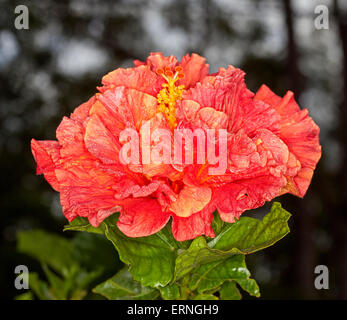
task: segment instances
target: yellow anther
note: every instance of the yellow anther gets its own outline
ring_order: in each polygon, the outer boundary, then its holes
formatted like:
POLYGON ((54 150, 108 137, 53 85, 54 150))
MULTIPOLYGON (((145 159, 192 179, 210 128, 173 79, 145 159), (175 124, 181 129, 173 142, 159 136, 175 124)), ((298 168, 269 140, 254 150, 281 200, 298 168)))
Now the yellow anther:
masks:
POLYGON ((181 73, 182 69, 181 67, 176 67, 174 75, 170 67, 165 67, 165 69, 158 69, 157 72, 160 75, 166 80, 157 96, 158 106, 158 111, 164 114, 169 125, 171 129, 175 129, 177 125, 176 112, 175 104, 177 100, 181 100, 184 88, 184 85, 176 86, 176 82, 185 76, 181 73))

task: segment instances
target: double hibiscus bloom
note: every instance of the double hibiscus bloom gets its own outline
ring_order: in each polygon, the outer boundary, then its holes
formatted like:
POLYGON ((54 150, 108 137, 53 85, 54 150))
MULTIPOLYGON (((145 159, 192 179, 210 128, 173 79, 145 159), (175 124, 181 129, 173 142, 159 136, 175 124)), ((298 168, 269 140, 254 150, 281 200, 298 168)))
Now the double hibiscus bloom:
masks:
POLYGON ((319 128, 308 115, 308 111, 300 109, 290 91, 282 98, 263 85, 255 95, 244 85, 244 71, 233 67, 221 68, 214 74, 210 74, 204 58, 196 54, 186 55, 179 63, 174 56, 165 57, 160 53, 152 53, 145 62, 135 61, 135 67, 126 69, 119 68, 104 76, 98 93, 76 109, 69 118, 64 117, 56 132, 57 141, 32 141, 31 146, 37 165, 37 174, 43 174, 52 187, 59 192, 64 214, 70 222, 78 216, 87 217, 92 225, 96 227, 108 216, 119 211, 118 228, 128 237, 138 237, 151 235, 162 229, 172 217, 172 231, 176 240, 183 241, 202 235, 215 237, 211 225, 214 210, 218 210, 221 219, 227 222, 233 222, 246 210, 256 208, 278 196, 288 192, 300 197, 304 196, 310 183, 315 167, 321 156, 321 148, 319 144, 319 128), (223 129, 227 131, 227 168, 225 173, 220 175, 209 175, 210 163, 181 165, 152 163, 124 164, 119 156, 123 143, 119 136, 124 129, 131 128, 137 130, 141 139, 141 125, 145 122, 149 123, 151 130, 166 129, 173 133, 174 128, 201 129, 223 129))

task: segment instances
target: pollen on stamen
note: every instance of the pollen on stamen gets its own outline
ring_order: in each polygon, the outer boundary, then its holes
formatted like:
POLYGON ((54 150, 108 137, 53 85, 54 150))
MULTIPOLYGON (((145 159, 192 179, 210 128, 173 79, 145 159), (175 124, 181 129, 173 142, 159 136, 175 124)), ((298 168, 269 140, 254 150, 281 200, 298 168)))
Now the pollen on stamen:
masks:
POLYGON ((164 74, 164 70, 162 68, 158 68, 156 71, 157 74, 159 75, 163 75, 164 74))
POLYGON ((169 70, 170 71, 165 70, 165 75, 169 77, 172 77, 173 76, 173 72, 169 70))
POLYGON ((182 67, 178 66, 175 69, 175 74, 169 66, 165 66, 167 67, 157 69, 157 74, 161 75, 166 81, 166 82, 162 84, 162 88, 157 95, 158 107, 158 111, 163 113, 171 129, 175 129, 177 125, 176 112, 176 101, 182 99, 182 94, 184 89, 184 85, 176 85, 177 80, 183 78, 184 76, 182 67))
POLYGON ((175 69, 175 71, 179 73, 183 71, 183 68, 180 66, 176 66, 175 69))

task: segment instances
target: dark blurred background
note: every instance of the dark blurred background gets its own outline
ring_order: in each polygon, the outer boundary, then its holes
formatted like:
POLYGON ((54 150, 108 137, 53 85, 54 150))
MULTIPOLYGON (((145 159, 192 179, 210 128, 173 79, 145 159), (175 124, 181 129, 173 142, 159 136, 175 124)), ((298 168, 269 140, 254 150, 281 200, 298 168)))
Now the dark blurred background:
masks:
POLYGON ((38 228, 69 237, 61 230, 66 221, 62 214, 58 194, 52 190, 42 177, 35 176, 35 164, 30 151, 30 139, 55 139, 55 130, 64 115, 69 115, 73 109, 93 95, 104 74, 118 67, 131 67, 133 59, 144 59, 152 51, 161 51, 167 55, 173 54, 181 58, 186 52, 195 52, 206 57, 212 73, 229 64, 242 68, 247 73, 246 84, 254 92, 264 83, 281 96, 288 90, 293 90, 301 107, 309 108, 310 114, 321 129, 320 138, 323 154, 306 197, 302 200, 288 195, 281 198, 282 205, 293 214, 290 224, 292 232, 277 245, 248 257, 249 268, 260 286, 263 298, 288 299, 347 299, 347 167, 343 164, 347 163, 347 1, 301 0, 181 0, 65 1, 28 1, 0 0, 0 161, 1 165, 0 224, 0 294, 2 298, 12 299, 18 292, 13 285, 15 265, 27 264, 30 269, 41 268, 34 261, 16 251, 16 231, 38 228), (315 266, 322 264, 329 268, 329 290, 318 290, 314 288, 315 266), (17 16, 14 12, 16 5, 26 5, 29 10, 29 30, 17 30, 13 24, 17 16), (319 5, 325 5, 328 10, 329 29, 316 29, 314 21, 319 16, 314 9, 319 5))

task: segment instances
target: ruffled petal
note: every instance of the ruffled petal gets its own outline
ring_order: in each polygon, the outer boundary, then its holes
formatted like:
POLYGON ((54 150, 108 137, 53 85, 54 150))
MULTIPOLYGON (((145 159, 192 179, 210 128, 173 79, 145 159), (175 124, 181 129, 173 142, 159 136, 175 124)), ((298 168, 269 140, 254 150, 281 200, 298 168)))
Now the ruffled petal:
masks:
POLYGON ((164 81, 163 77, 159 76, 151 70, 149 66, 141 65, 140 67, 124 69, 120 68, 115 70, 109 73, 102 78, 102 84, 107 87, 103 87, 99 88, 100 91, 103 92, 113 86, 115 87, 122 86, 142 91, 153 96, 156 96, 160 89, 162 84, 164 81))
POLYGON ((189 128, 193 129, 197 128, 206 129, 215 129, 215 130, 227 128, 228 118, 224 112, 218 111, 211 107, 201 107, 197 102, 190 100, 184 100, 177 104, 176 118, 180 121, 178 128, 189 128))
POLYGON ((145 198, 130 199, 125 200, 121 203, 122 209, 119 219, 117 223, 118 228, 126 235, 130 237, 142 237, 151 235, 161 230, 166 224, 170 220, 170 216, 167 212, 162 212, 161 207, 157 201, 153 199, 145 198))
POLYGON ((218 73, 218 74, 213 77, 210 76, 205 78, 201 83, 197 83, 196 86, 187 91, 184 96, 184 99, 193 100, 197 102, 203 107, 211 107, 226 114, 228 118, 228 122, 227 127, 230 132, 236 132, 242 128, 243 110, 247 105, 252 103, 253 93, 248 90, 244 82, 244 77, 245 73, 241 70, 230 66, 226 69, 221 68, 218 73))
POLYGON ((170 67, 173 70, 175 66, 176 66, 178 62, 176 57, 171 55, 166 57, 161 53, 163 52, 152 52, 148 57, 146 61, 146 64, 150 67, 152 71, 156 72, 157 69, 160 68, 170 67))
POLYGON ((104 125, 101 119, 96 115, 92 115, 89 120, 87 125, 84 139, 86 147, 91 154, 106 164, 115 164, 120 163, 119 156, 119 152, 121 147, 119 143, 106 127, 104 125))
POLYGON ((82 125, 88 117, 89 116, 89 112, 96 100, 95 95, 94 95, 86 102, 77 107, 71 115, 70 118, 73 120, 79 121, 82 125))
POLYGON ((31 150, 37 164, 37 168, 36 172, 39 176, 39 174, 43 174, 48 183, 57 191, 59 191, 59 183, 56 177, 55 172, 55 166, 59 163, 60 155, 60 147, 58 141, 38 141, 32 138, 31 143, 31 150))
POLYGON ((214 130, 223 129, 227 129, 228 119, 227 115, 223 112, 219 111, 217 111, 213 108, 209 107, 204 107, 206 108, 202 108, 197 112, 197 116, 194 125, 200 128, 205 129, 216 129, 214 130))
POLYGON ((260 128, 266 129, 276 134, 278 134, 280 130, 280 115, 272 107, 266 104, 261 101, 253 100, 249 104, 245 105, 242 110, 242 115, 240 115, 242 120, 241 127, 250 137, 254 136, 256 130, 260 128))
POLYGON ((228 184, 214 190, 212 203, 214 203, 222 220, 231 223, 235 222, 235 217, 237 220, 244 211, 257 208, 263 205, 266 201, 270 201, 281 193, 282 188, 286 185, 286 179, 283 177, 274 177, 271 175, 263 176, 251 179, 247 179, 228 184))
POLYGON ((84 145, 83 141, 85 130, 84 126, 77 120, 73 120, 69 118, 64 117, 56 131, 56 135, 61 148, 60 152, 61 158, 86 156, 87 152, 88 153, 84 145))
POLYGON ((172 230, 174 237, 177 241, 184 241, 192 239, 202 235, 206 235, 208 237, 215 237, 215 235, 211 225, 213 218, 213 214, 214 208, 206 206, 203 210, 192 215, 188 217, 173 216, 172 225, 172 230))
POLYGON ((90 115, 97 114, 101 120, 102 118, 106 127, 115 137, 119 137, 121 131, 127 128, 133 128, 139 130, 142 124, 142 122, 150 119, 154 116, 157 110, 157 99, 150 95, 135 89, 131 89, 120 86, 122 87, 117 87, 107 90, 102 94, 97 94, 97 99, 90 111, 90 115))
POLYGON ((97 227, 102 220, 101 219, 104 215, 104 211, 115 207, 117 203, 114 197, 114 192, 111 187, 116 183, 116 179, 114 177, 103 172, 94 167, 93 163, 83 162, 83 165, 74 165, 61 169, 56 169, 55 172, 60 185, 60 198, 64 214, 69 221, 71 221, 78 216, 87 217, 92 225, 97 227))
POLYGON ((97 226, 110 210, 117 204, 114 197, 115 191, 111 188, 121 177, 112 173, 110 173, 100 167, 100 161, 93 156, 85 147, 84 138, 86 131, 83 125, 77 120, 70 119, 65 117, 57 129, 57 136, 60 146, 60 165, 55 167, 55 174, 59 184, 60 198, 64 214, 69 221, 71 221, 78 216, 87 217, 93 226, 97 226))
POLYGON ((307 109, 301 110, 295 101, 293 93, 289 92, 282 98, 278 97, 267 87, 263 85, 256 94, 255 100, 259 100, 268 104, 277 111, 281 118, 280 123, 280 130, 279 135, 288 147, 290 152, 294 154, 301 164, 301 168, 296 177, 289 179, 287 191, 295 195, 302 197, 305 195, 312 178, 314 170, 321 156, 321 147, 319 143, 319 128, 309 116, 307 109))
POLYGON ((118 183, 113 186, 113 190, 117 191, 116 192, 115 197, 117 199, 125 199, 132 196, 132 197, 136 198, 141 197, 145 197, 149 196, 158 190, 160 187, 164 182, 161 180, 154 180, 149 183, 150 184, 145 185, 141 185, 137 184, 134 180, 125 178, 126 179, 121 179, 118 183))
POLYGON ((183 125, 186 125, 194 121, 195 121, 198 110, 202 108, 201 107, 200 104, 195 101, 186 99, 184 99, 184 100, 176 102, 176 116, 179 121, 183 122, 183 125))
POLYGON ((193 53, 190 57, 188 54, 183 57, 179 65, 183 68, 184 79, 180 80, 180 84, 184 85, 186 89, 188 89, 196 85, 196 83, 202 81, 208 74, 209 69, 209 65, 205 63, 206 59, 197 54, 193 53))
POLYGON ((157 141, 153 141, 152 137, 148 137, 148 132, 146 127, 142 126, 140 130, 140 135, 141 145, 144 145, 149 148, 149 153, 151 157, 149 162, 142 163, 138 166, 128 166, 132 169, 137 172, 141 172, 145 175, 149 177, 159 176, 168 177, 175 174, 175 170, 169 163, 170 159, 163 159, 169 161, 165 163, 155 163, 152 158, 152 153, 155 148, 161 149, 166 149, 166 153, 171 155, 172 151, 171 147, 173 144, 173 135, 170 129, 163 113, 159 112, 148 122, 149 126, 149 131, 152 135, 157 129, 165 129, 165 132, 169 135, 170 143, 166 144, 160 139, 157 141))
POLYGON ((206 187, 198 186, 184 185, 183 189, 180 192, 176 201, 172 202, 169 208, 176 215, 180 217, 188 217, 197 212, 201 211, 210 201, 212 192, 210 188, 206 187))

